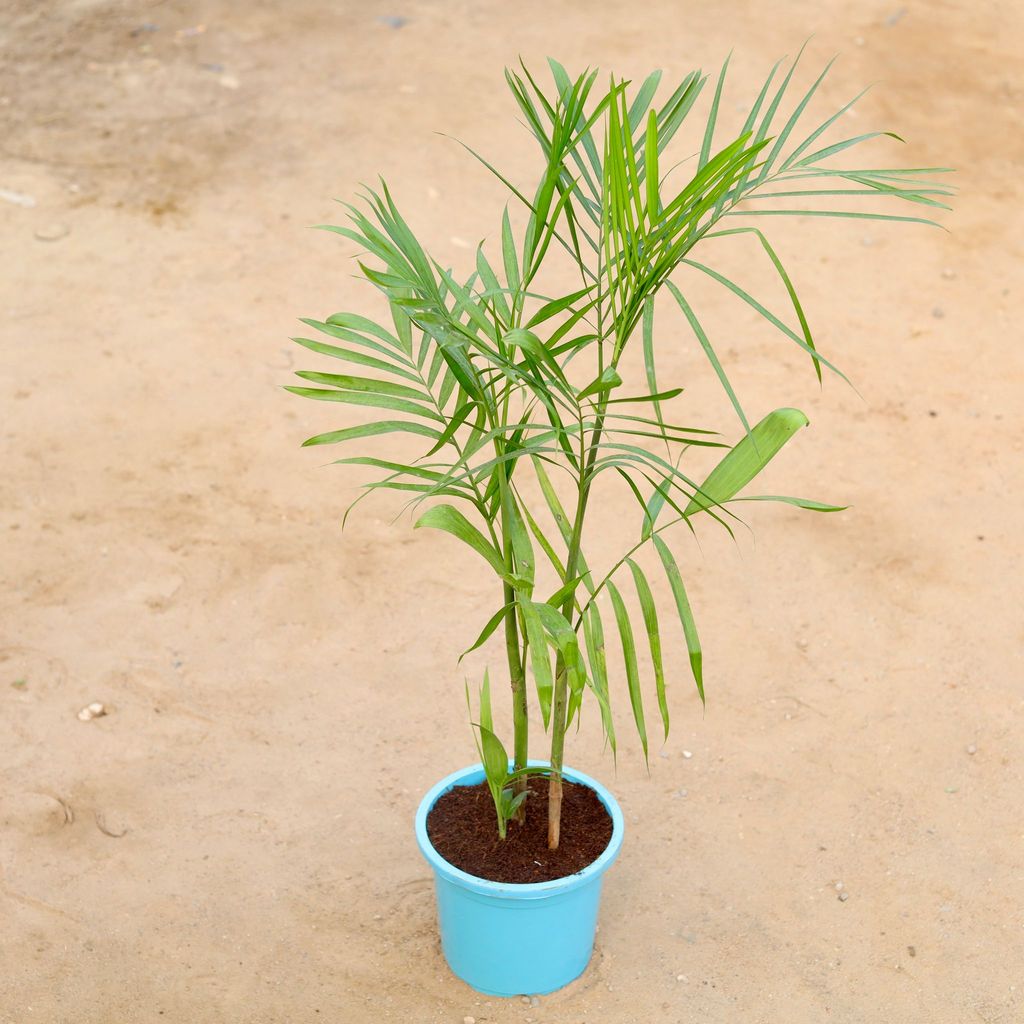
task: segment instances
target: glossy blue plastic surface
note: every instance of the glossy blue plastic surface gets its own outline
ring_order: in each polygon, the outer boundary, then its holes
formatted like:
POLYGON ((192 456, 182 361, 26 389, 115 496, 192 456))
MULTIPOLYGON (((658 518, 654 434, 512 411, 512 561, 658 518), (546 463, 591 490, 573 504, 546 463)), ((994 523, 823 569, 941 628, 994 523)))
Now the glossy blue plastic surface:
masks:
POLYGON ((439 797, 456 785, 472 785, 484 780, 482 766, 478 764, 447 776, 427 793, 417 811, 415 826, 418 846, 435 873, 438 915, 443 952, 454 974, 482 993, 501 996, 546 994, 565 986, 584 972, 592 953, 603 875, 619 853, 623 836, 623 818, 615 798, 596 781, 569 768, 563 768, 565 779, 593 788, 613 820, 612 840, 600 857, 577 874, 548 882, 528 884, 507 884, 488 881, 459 870, 440 857, 430 843, 426 828, 427 815, 439 797))

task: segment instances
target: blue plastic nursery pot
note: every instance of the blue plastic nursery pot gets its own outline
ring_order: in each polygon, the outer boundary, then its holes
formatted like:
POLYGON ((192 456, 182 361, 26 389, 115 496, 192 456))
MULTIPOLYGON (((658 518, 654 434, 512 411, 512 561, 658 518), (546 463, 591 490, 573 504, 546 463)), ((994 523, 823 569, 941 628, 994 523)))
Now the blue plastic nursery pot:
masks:
POLYGON ((568 768, 563 768, 564 779, 593 788, 612 819, 613 829, 609 845, 597 859, 577 874, 546 882, 523 884, 497 883, 468 874, 445 861, 432 847, 426 829, 427 816, 438 799, 456 785, 473 785, 485 779, 482 766, 478 764, 453 773, 435 785, 421 801, 414 825, 419 848, 435 873, 437 907, 443 952, 453 973, 475 989, 488 995, 507 996, 550 993, 565 986, 584 972, 592 954, 603 876, 618 855, 623 837, 624 825, 620 808, 611 793, 592 778, 568 768))

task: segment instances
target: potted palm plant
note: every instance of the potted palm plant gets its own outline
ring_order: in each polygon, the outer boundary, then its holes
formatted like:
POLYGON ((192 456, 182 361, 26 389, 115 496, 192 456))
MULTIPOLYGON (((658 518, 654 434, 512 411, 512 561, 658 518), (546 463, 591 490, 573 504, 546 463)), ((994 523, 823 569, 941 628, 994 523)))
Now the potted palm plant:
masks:
POLYGON ((667 737, 669 722, 663 637, 649 565, 664 573, 699 699, 704 700, 701 644, 669 530, 684 536, 703 518, 731 531, 737 500, 773 500, 824 513, 839 507, 805 498, 739 494, 808 420, 798 409, 779 408, 751 423, 687 295, 685 274, 708 276, 758 312, 803 352, 814 374, 837 370, 816 345, 790 276, 759 224, 764 216, 839 217, 932 224, 926 217, 889 213, 893 202, 940 208, 951 191, 934 180, 943 169, 849 169, 847 151, 887 131, 829 140, 851 102, 805 134, 797 131, 828 66, 793 105, 786 101, 796 65, 773 68, 740 129, 723 144, 715 137, 728 61, 710 90, 704 74, 693 71, 656 104, 661 71, 635 85, 614 77, 600 88, 597 70, 572 77, 552 59, 550 86, 542 87, 526 67, 505 74, 526 126, 540 147, 540 181, 524 191, 480 156, 509 192, 492 247, 480 243, 471 273, 458 273, 429 256, 383 183, 349 206, 346 225, 326 227, 358 245, 360 272, 388 301, 389 324, 349 311, 305 322, 317 336, 294 341, 343 365, 342 372, 301 370, 298 396, 364 407, 373 415, 306 440, 306 446, 343 445, 398 434, 410 443, 396 454, 350 454, 336 461, 376 471, 365 490, 407 493, 418 526, 444 531, 469 546, 478 568, 494 578, 495 604, 469 651, 499 635, 504 642, 512 747, 499 738, 488 675, 468 702, 480 762, 445 778, 427 792, 416 818, 416 839, 436 875, 442 947, 454 972, 480 991, 503 995, 552 992, 583 972, 591 954, 602 876, 619 852, 624 824, 611 792, 564 764, 565 738, 584 701, 595 701, 608 744, 615 750, 614 704, 627 700, 646 757, 650 700, 641 679, 640 660, 650 666, 660 731, 667 737), (737 440, 728 443, 710 429, 679 424, 672 410, 682 389, 658 377, 654 304, 662 291, 681 312, 738 418, 737 440), (775 270, 791 307, 792 326, 709 262, 726 239, 746 243, 775 270), (637 538, 627 551, 609 553, 585 528, 597 492, 637 508, 637 538), (666 150, 706 92, 711 99, 692 148, 672 163, 666 150), (534 703, 544 730, 542 759, 530 760, 530 717, 534 703), (612 672, 605 650, 606 636, 620 649, 621 669, 612 672), (576 283, 553 291, 549 282, 569 274, 576 283), (864 198, 882 204, 868 213, 864 198))

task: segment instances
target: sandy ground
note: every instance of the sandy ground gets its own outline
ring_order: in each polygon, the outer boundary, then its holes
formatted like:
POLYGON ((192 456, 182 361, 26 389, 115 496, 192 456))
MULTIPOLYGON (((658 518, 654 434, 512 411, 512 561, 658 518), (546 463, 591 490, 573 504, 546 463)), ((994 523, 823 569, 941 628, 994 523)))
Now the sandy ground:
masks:
MULTIPOLYGON (((4 1024, 457 1021, 622 1024, 630 1022, 1004 1024, 1024 1019, 1022 489, 1021 188, 1024 29, 1012 2, 564 3, 410 0, 399 3, 7 3, 0 5, 0 188, 35 197, 34 208, 0 200, 0 438, 0 1020, 4 1024), (370 289, 354 284, 345 242, 305 227, 340 215, 332 201, 381 170, 439 258, 467 267, 466 242, 494 232, 500 191, 441 131, 457 135, 527 176, 535 154, 514 120, 500 70, 520 53, 636 73, 712 68, 735 46, 733 103, 748 98, 771 61, 814 33, 809 66, 843 53, 818 109, 833 110, 868 82, 879 82, 851 124, 895 128, 908 139, 907 162, 954 164, 963 193, 949 232, 836 222, 780 224, 776 234, 826 351, 838 358, 865 398, 832 379, 820 393, 799 354, 719 291, 692 285, 748 407, 802 406, 813 424, 770 473, 775 489, 852 503, 832 518, 766 505, 736 546, 710 529, 681 550, 705 643, 709 700, 703 717, 675 646, 673 735, 646 775, 635 741, 626 738, 616 771, 588 716, 570 761, 612 783, 627 813, 627 845, 608 881, 595 961, 580 983, 533 1006, 481 997, 448 975, 435 936, 430 880, 411 839, 411 816, 422 791, 473 756, 455 657, 496 602, 490 583, 453 541, 389 523, 396 506, 380 500, 341 533, 338 519, 357 483, 298 442, 344 419, 286 394, 296 316, 375 306, 370 289), (85 724, 76 713, 99 700, 110 714, 85 724)), ((683 326, 665 315, 666 377, 686 383, 690 413, 733 432, 732 418, 683 326)), ((627 535, 615 508, 599 508, 589 550, 613 554, 627 535)))

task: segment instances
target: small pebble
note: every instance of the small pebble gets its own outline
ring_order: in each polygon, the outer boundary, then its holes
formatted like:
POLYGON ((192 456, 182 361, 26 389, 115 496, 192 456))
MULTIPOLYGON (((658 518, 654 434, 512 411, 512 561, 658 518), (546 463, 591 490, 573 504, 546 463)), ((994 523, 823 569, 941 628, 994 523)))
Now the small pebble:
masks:
POLYGON ((536 996, 530 997, 529 1003, 531 1007, 536 1008, 540 1006, 540 999, 536 996))
POLYGON ((907 952, 910 957, 916 957, 916 947, 910 944, 907 948, 907 952))
POLYGON ((845 887, 843 881, 837 881, 834 885, 835 891, 842 891, 845 887))
POLYGON ((942 269, 941 274, 942 278, 947 280, 951 280, 956 278, 956 272, 951 268, 946 267, 942 269))
POLYGON ((854 38, 854 44, 859 47, 863 47, 865 44, 865 40, 863 36, 858 36, 854 38))
POLYGON ((931 312, 932 316, 937 319, 942 319, 945 315, 944 310, 940 307, 934 307, 931 312))
POLYGON ((846 891, 839 893, 838 898, 839 901, 844 902, 849 899, 849 895, 846 891))
POLYGON ((67 236, 70 232, 70 228, 66 223, 58 222, 54 222, 36 229, 34 233, 36 239, 42 241, 57 241, 67 236))
POLYGON ((682 752, 684 759, 689 759, 693 757, 693 753, 688 750, 683 750, 682 752))
POLYGON ((15 205, 28 209, 36 207, 36 199, 31 195, 3 188, 0 188, 0 199, 15 205))
POLYGON ((977 753, 977 749, 978 749, 976 745, 972 743, 966 747, 966 753, 972 756, 977 753))
POLYGON ((659 757, 663 759, 668 759, 669 755, 667 751, 663 750, 659 752, 659 757))
POLYGON ((93 702, 80 710, 77 716, 80 721, 89 721, 96 718, 105 716, 107 712, 104 705, 99 702, 93 702))
POLYGON ((476 1019, 472 1016, 463 1016, 463 1024, 476 1024, 476 1019))
POLYGON ((676 976, 677 982, 687 982, 688 978, 685 974, 680 974, 676 976))
POLYGON ((527 1005, 531 1004, 530 1003, 530 997, 525 995, 524 994, 521 998, 521 1002, 527 1005))
POLYGON ((958 792, 958 787, 946 787, 944 791, 948 794, 954 794, 958 792))
POLYGON ((240 86, 240 81, 236 76, 229 74, 222 74, 218 80, 220 85, 225 88, 231 90, 237 90, 240 86))
POLYGON ((684 788, 676 790, 674 795, 677 797, 684 798, 688 795, 688 790, 684 788))

